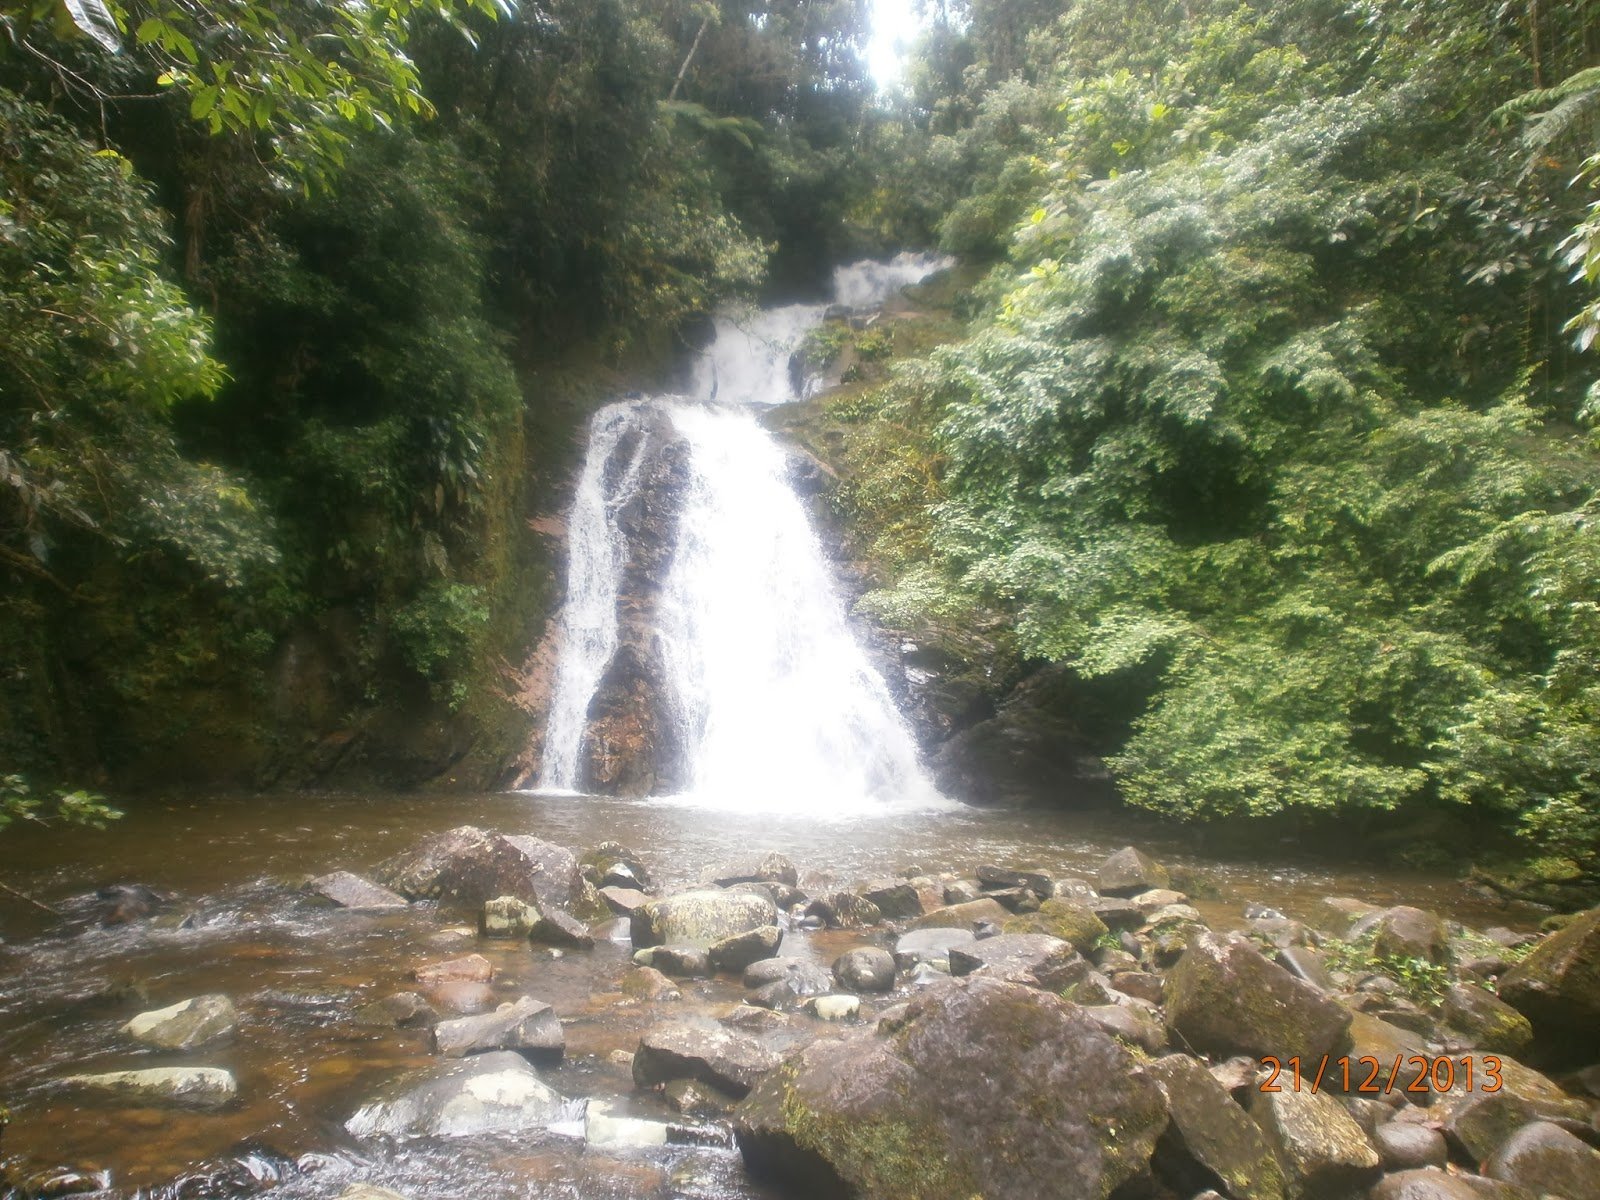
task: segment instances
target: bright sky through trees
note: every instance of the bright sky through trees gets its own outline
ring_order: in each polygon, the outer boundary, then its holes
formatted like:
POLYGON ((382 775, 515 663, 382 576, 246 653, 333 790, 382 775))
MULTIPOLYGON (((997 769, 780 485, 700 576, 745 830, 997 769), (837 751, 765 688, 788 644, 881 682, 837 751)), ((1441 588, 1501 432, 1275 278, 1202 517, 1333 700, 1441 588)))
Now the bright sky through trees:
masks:
POLYGON ((904 69, 905 59, 910 43, 922 26, 922 19, 913 9, 913 0, 872 0, 872 31, 867 53, 869 70, 879 90, 883 92, 899 85, 904 69))

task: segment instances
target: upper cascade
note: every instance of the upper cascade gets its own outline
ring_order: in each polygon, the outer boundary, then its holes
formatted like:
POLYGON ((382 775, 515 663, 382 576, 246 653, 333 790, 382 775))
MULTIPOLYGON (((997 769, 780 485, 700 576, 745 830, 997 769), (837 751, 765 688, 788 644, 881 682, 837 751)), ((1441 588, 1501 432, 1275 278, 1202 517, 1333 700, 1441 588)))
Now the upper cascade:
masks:
MULTIPOLYGON (((885 684, 853 637, 825 555, 789 478, 786 452, 754 418, 758 409, 795 400, 805 389, 790 374, 791 357, 830 306, 796 304, 716 320, 716 336, 697 366, 691 396, 664 396, 609 404, 591 420, 588 450, 569 521, 568 598, 561 619, 560 655, 542 755, 541 789, 625 790, 738 809, 862 815, 947 804, 922 771, 912 737, 885 684)), ((890 262, 858 262, 835 271, 834 302, 855 309, 874 307, 945 264, 934 256, 902 254, 890 262)))

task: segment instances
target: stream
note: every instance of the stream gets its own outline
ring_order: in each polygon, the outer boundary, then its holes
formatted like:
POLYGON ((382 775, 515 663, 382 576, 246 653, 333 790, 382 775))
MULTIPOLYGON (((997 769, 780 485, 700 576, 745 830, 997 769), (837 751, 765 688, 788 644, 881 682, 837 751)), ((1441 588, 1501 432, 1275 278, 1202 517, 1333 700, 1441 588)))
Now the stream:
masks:
MULTIPOLYGON (((1447 876, 1312 865, 1314 861, 1222 862, 1197 855, 1183 832, 1112 817, 1055 812, 932 811, 849 818, 697 808, 678 802, 510 793, 486 795, 309 795, 177 798, 138 806, 109 832, 62 838, 24 828, 0 841, 0 877, 69 915, 63 924, 6 901, 0 959, 0 1095, 13 1111, 3 1150, 28 1164, 105 1171, 117 1189, 190 1181, 161 1195, 230 1195, 196 1164, 249 1163, 285 1197, 336 1197, 353 1178, 372 1179, 418 1200, 468 1195, 607 1198, 762 1196, 727 1145, 662 1147, 625 1153, 594 1147, 573 1136, 357 1142, 341 1126, 367 1096, 398 1074, 430 1063, 425 1031, 364 1026, 359 1012, 370 1000, 415 986, 406 976, 418 964, 476 951, 495 962, 497 999, 529 994, 554 1006, 566 1029, 567 1060, 545 1075, 566 1096, 614 1099, 642 1117, 671 1118, 658 1097, 635 1090, 628 1068, 612 1060, 660 1016, 722 1015, 746 995, 737 978, 682 981, 683 1002, 654 1006, 621 996, 617 983, 630 964, 626 921, 605 926, 594 950, 562 953, 520 942, 479 940, 462 913, 424 904, 390 915, 318 907, 295 886, 306 876, 341 868, 361 872, 436 832, 464 823, 537 836, 578 850, 611 839, 639 848, 664 894, 697 881, 707 866, 769 846, 792 857, 809 892, 912 871, 969 873, 981 862, 1035 865, 1058 874, 1089 874, 1110 851, 1132 840, 1167 863, 1213 927, 1237 927, 1250 900, 1308 919, 1323 895, 1353 895, 1377 904, 1410 903, 1480 925, 1507 923, 1506 912, 1475 899, 1447 876), (134 1048, 118 1029, 135 1012, 208 991, 232 995, 242 1018, 237 1039, 198 1058, 236 1073, 241 1100, 221 1113, 195 1113, 90 1101, 62 1092, 53 1082, 72 1072, 128 1069, 198 1061, 134 1048), (93 888, 133 881, 173 896, 150 920, 101 928, 93 888)), ((874 932, 794 930, 786 934, 782 953, 809 956, 824 967, 849 946, 884 940, 874 932)), ((834 1030, 797 1015, 824 1037, 834 1030)))

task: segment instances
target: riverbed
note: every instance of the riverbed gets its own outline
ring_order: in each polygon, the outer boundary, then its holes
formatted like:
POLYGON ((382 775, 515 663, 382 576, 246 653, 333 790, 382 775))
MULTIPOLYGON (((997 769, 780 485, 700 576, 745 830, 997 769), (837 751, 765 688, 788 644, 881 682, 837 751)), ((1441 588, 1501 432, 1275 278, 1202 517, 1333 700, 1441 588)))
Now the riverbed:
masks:
MULTIPOLYGON (((1109 852, 1132 842, 1163 861, 1212 927, 1240 926, 1251 901, 1309 919, 1322 896, 1347 895, 1381 905, 1407 903, 1476 925, 1519 925, 1518 916, 1470 893, 1447 874, 1319 864, 1309 852, 1288 845, 1276 860, 1229 861, 1200 855, 1184 830, 1102 814, 952 810, 835 819, 706 809, 671 802, 513 793, 457 796, 404 794, 176 797, 142 802, 106 832, 11 830, 0 841, 0 879, 60 911, 58 920, 9 898, 0 903, 0 1100, 13 1111, 1 1150, 33 1167, 70 1166, 129 1190, 191 1177, 174 1195, 234 1194, 195 1170, 230 1163, 235 1185, 275 1180, 281 1196, 335 1197, 354 1179, 372 1179, 418 1200, 465 1196, 754 1198, 767 1195, 744 1177, 737 1152, 710 1126, 701 1145, 623 1151, 593 1147, 568 1133, 448 1142, 356 1142, 342 1125, 366 1097, 397 1076, 430 1063, 425 1031, 378 1027, 358 1020, 364 1004, 414 986, 407 977, 419 964, 477 951, 494 962, 496 999, 529 995, 554 1006, 566 1029, 567 1059, 546 1078, 567 1096, 612 1099, 641 1117, 672 1118, 656 1095, 636 1092, 626 1060, 644 1029, 664 1016, 717 1018, 746 995, 737 978, 682 981, 683 999, 669 1006, 623 997, 617 985, 632 962, 625 921, 596 924, 596 948, 559 952, 522 942, 480 940, 468 914, 423 904, 392 914, 329 909, 298 890, 306 877, 341 868, 361 873, 431 834, 462 824, 531 835, 581 851, 606 839, 638 850, 663 894, 698 881, 709 866, 756 850, 777 849, 799 866, 801 888, 813 894, 886 876, 971 874, 980 863, 1039 867, 1058 876, 1092 873, 1109 852), (86 1101, 55 1086, 66 1074, 205 1062, 234 1072, 241 1099, 221 1113, 190 1113, 86 1101), (230 995, 240 1010, 239 1036, 219 1050, 173 1055, 139 1049, 119 1031, 132 1013, 212 991, 230 995), (171 897, 157 914, 104 928, 95 889, 136 882, 171 897)), ((826 965, 850 946, 884 942, 882 933, 791 929, 781 949, 826 965)))

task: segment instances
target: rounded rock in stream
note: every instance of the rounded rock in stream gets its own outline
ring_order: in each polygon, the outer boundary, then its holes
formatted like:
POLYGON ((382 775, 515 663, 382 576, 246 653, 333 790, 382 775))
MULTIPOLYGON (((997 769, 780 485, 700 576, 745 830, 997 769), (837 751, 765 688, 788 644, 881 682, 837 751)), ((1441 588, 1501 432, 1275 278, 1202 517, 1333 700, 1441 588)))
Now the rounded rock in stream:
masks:
POLYGON ((730 937, 767 926, 775 926, 778 921, 777 908, 769 898, 761 894, 706 889, 687 892, 639 905, 630 916, 630 934, 634 945, 641 948, 666 944, 705 947, 730 937))
POLYGON ((490 1133, 524 1133, 572 1118, 579 1106, 551 1088, 521 1055, 508 1051, 494 1051, 431 1070, 396 1085, 389 1094, 376 1098, 360 1108, 344 1125, 353 1137, 402 1136, 470 1137, 490 1133))
POLYGON ((208 1109, 225 1107, 236 1098, 238 1091, 236 1080, 229 1071, 220 1068, 198 1067, 162 1068, 69 1076, 61 1081, 64 1086, 108 1094, 136 1102, 208 1109))
POLYGON ((141 1013, 123 1025, 122 1032, 147 1045, 166 1050, 184 1050, 197 1048, 234 1036, 238 1027, 238 1014, 230 998, 221 994, 209 994, 189 999, 162 1009, 141 1013))
POLYGON ((894 986, 896 971, 895 957, 888 952, 878 947, 859 947, 843 953, 834 963, 832 969, 835 978, 841 986, 854 992, 875 993, 891 991, 894 986))

